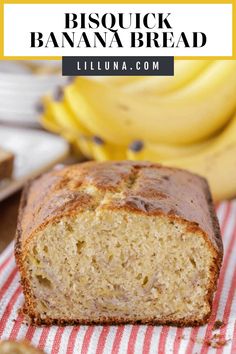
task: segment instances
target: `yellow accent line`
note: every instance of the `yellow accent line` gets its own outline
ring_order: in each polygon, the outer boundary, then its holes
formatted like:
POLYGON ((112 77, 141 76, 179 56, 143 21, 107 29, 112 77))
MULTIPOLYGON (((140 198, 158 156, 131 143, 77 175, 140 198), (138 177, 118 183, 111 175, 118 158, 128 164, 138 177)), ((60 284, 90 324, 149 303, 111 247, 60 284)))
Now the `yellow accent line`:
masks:
MULTIPOLYGON (((197 56, 193 57, 185 56, 175 56, 174 59, 177 60, 236 60, 236 55, 235 50, 233 56, 197 56)), ((59 60, 57 61, 62 60, 62 57, 46 56, 6 56, 0 55, 0 60, 10 60, 8 61, 18 60, 59 60)), ((94 56, 95 58, 97 57, 95 56, 94 56)), ((155 58, 155 57, 156 56, 152 57, 155 58)))
POLYGON ((0 0, 7 4, 98 4, 132 4, 130 3, 137 4, 146 4, 144 5, 153 4, 231 4, 236 0, 206 0, 208 1, 202 0, 159 0, 161 1, 153 0, 149 0, 147 3, 143 0, 113 0, 115 1, 109 0, 85 0, 87 1, 71 0, 65 3, 65 0, 35 0, 37 1, 29 0, 25 0, 21 2, 18 1, 20 0, 0 0))
POLYGON ((0 4, 0 56, 2 59, 4 52, 3 52, 4 50, 4 18, 3 13, 4 9, 4 5, 1 1, 0 4))
POLYGON ((232 50, 233 58, 236 58, 236 0, 232 0, 232 50))

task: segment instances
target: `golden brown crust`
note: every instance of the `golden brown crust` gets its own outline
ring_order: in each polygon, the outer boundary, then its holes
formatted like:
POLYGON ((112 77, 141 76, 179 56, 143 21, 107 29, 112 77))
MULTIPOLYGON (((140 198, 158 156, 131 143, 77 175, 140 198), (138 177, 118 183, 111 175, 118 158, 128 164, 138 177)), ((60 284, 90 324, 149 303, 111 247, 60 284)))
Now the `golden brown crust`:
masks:
POLYGON ((33 299, 28 281, 25 272, 23 259, 27 243, 36 231, 46 226, 48 222, 57 222, 63 216, 71 216, 86 209, 106 208, 115 210, 119 209, 134 213, 141 213, 147 215, 167 215, 172 221, 176 220, 187 225, 189 231, 200 233, 207 242, 215 260, 211 273, 210 285, 206 299, 211 306, 223 255, 223 250, 219 226, 207 182, 201 177, 182 170, 164 167, 160 165, 146 162, 118 161, 120 162, 107 162, 103 163, 89 162, 67 167, 61 170, 48 173, 31 182, 25 189, 22 196, 18 221, 15 250, 16 260, 21 273, 22 283, 27 306, 24 308, 36 324, 77 324, 100 323, 109 324, 130 323, 173 324, 177 326, 192 326, 206 323, 210 313, 200 322, 194 319, 186 321, 173 321, 166 319, 160 322, 152 318, 135 321, 115 318, 110 319, 100 318, 98 322, 80 321, 71 321, 63 319, 57 321, 48 318, 43 320, 35 313, 33 299), (95 187, 95 193, 90 189, 95 187))
POLYGON ((143 325, 163 325, 180 327, 184 327, 189 326, 191 327, 204 325, 208 320, 210 316, 210 312, 200 321, 195 319, 187 320, 184 319, 176 321, 166 318, 161 319, 163 320, 157 320, 153 317, 154 318, 144 318, 141 320, 135 320, 132 318, 127 319, 119 317, 99 317, 99 319, 95 321, 87 320, 87 319, 75 321, 68 318, 60 319, 59 320, 47 318, 43 319, 35 313, 33 309, 26 306, 24 306, 23 313, 28 316, 29 314, 32 325, 38 325, 36 326, 45 325, 56 325, 60 326, 75 325, 114 325, 129 324, 138 325, 136 324, 143 325))
POLYGON ((34 180, 28 188, 27 203, 22 214, 21 225, 22 232, 21 237, 23 242, 39 227, 48 220, 52 220, 63 215, 71 214, 74 210, 94 208, 100 205, 107 193, 111 192, 110 198, 102 207, 114 209, 122 209, 132 212, 140 212, 146 215, 166 214, 176 216, 188 221, 191 226, 195 225, 205 231, 217 250, 221 246, 216 235, 217 221, 214 216, 210 194, 206 181, 202 178, 186 171, 169 168, 146 162, 137 162, 126 161, 122 162, 107 162, 103 163, 89 162, 67 167, 58 171, 53 171, 34 180), (96 188, 97 193, 92 195, 88 189, 91 186, 96 188))

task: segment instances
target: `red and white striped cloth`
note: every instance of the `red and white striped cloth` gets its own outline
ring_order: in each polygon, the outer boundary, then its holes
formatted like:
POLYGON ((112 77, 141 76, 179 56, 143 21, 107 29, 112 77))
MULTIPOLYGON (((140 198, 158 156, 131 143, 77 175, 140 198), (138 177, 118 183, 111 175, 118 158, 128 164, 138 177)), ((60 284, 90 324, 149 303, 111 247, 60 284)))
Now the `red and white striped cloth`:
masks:
POLYGON ((23 297, 19 281, 19 277, 14 260, 12 243, 0 256, 0 339, 26 339, 39 348, 44 349, 46 353, 75 354, 81 353, 100 354, 112 353, 116 354, 131 353, 144 354, 153 353, 196 354, 218 353, 216 354, 236 353, 236 201, 223 203, 216 207, 223 235, 224 249, 224 259, 217 291, 214 299, 213 310, 210 322, 207 326, 192 328, 182 328, 133 325, 119 326, 98 326, 38 327, 28 326, 18 311, 23 301, 23 297), (207 344, 214 334, 220 334, 220 340, 228 340, 225 346, 215 349, 207 344), (216 320, 221 320, 226 324, 217 331, 212 331, 212 326, 216 320))

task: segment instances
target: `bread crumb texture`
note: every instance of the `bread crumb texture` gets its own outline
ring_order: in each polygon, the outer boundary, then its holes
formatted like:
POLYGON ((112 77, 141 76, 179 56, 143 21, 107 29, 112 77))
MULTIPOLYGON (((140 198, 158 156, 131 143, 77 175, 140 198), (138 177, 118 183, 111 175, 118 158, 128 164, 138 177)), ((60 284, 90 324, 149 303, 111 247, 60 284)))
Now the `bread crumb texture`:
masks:
POLYGON ((16 245, 16 258, 20 270, 25 299, 25 311, 35 323, 146 323, 182 325, 195 325, 205 323, 210 315, 212 299, 215 289, 222 257, 222 245, 218 226, 206 182, 201 178, 186 172, 147 163, 111 162, 107 163, 85 163, 47 174, 32 182, 25 192, 21 202, 16 245))

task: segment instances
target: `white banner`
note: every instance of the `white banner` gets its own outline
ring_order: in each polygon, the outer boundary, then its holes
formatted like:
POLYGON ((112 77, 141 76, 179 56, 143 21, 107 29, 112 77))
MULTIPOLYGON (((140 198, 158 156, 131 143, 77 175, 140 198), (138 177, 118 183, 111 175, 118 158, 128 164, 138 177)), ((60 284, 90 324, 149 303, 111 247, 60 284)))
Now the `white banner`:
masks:
POLYGON ((227 4, 4 4, 4 56, 86 56, 190 56, 208 56, 232 56, 232 4, 227 4))

